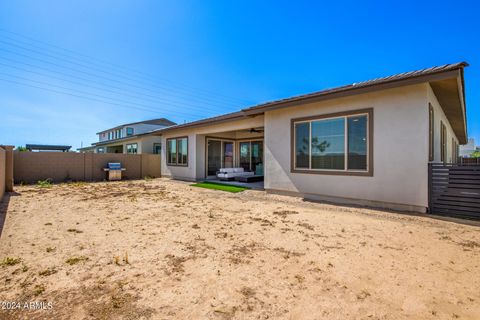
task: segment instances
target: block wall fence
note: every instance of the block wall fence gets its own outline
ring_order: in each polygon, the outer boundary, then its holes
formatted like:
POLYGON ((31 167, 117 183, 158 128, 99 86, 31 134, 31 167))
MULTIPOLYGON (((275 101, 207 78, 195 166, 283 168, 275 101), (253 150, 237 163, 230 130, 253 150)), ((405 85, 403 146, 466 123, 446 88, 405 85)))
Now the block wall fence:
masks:
POLYGON ((121 162, 122 168, 126 169, 122 174, 122 179, 141 179, 148 176, 154 178, 161 176, 161 156, 154 154, 101 154, 91 153, 27 152, 21 152, 15 151, 13 154, 14 170, 13 175, 15 183, 35 183, 41 180, 49 179, 54 182, 77 181, 103 181, 106 177, 104 170, 109 162, 121 162))

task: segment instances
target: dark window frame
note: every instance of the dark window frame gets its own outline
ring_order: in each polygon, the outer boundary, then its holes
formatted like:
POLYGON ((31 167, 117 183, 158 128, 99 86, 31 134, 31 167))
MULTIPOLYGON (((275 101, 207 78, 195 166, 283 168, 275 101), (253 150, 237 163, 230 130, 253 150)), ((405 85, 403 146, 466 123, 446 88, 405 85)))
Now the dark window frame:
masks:
POLYGON ((444 124, 442 120, 440 123, 440 138, 441 162, 446 163, 447 157, 447 132, 445 124, 444 124))
POLYGON ((160 143, 153 143, 153 154, 161 154, 162 144, 160 143), (158 153, 156 153, 156 148, 157 146, 160 147, 160 152, 158 153))
POLYGON ((434 111, 433 107, 429 102, 429 161, 434 161, 434 115, 434 111))
POLYGON ((167 166, 173 166, 188 167, 189 157, 189 137, 187 136, 182 136, 180 137, 167 138, 166 141, 166 153, 165 151, 166 157, 166 162, 167 166), (186 149, 187 153, 186 154, 186 163, 179 163, 179 147, 178 149, 179 144, 178 141, 184 139, 186 139, 186 149), (176 153, 176 162, 174 163, 169 162, 169 154, 170 150, 169 145, 169 141, 173 141, 171 140, 175 140, 176 146, 175 155, 176 153))
MULTIPOLYGON (((312 174, 335 175, 358 176, 373 176, 374 170, 374 150, 373 146, 374 142, 374 134, 373 136, 374 128, 374 115, 373 108, 368 108, 364 109, 352 110, 349 111, 325 114, 291 119, 291 129, 290 133, 291 137, 290 150, 291 157, 290 158, 290 173, 302 173, 312 174), (326 169, 313 169, 295 168, 295 124, 301 122, 320 120, 332 118, 338 118, 342 117, 347 118, 351 116, 357 116, 360 115, 367 115, 367 170, 348 170, 348 163, 344 170, 326 169)), ((347 157, 348 151, 348 143, 345 147, 346 152, 345 156, 347 157)), ((347 136, 345 140, 349 140, 347 136)))
MULTIPOLYGON (((238 162, 238 166, 241 167, 240 163, 241 159, 241 144, 244 143, 248 143, 249 147, 248 146, 249 153, 248 158, 249 166, 248 171, 253 171, 252 168, 252 164, 253 164, 252 160, 253 156, 252 148, 252 144, 257 142, 261 142, 262 144, 262 162, 264 165, 265 161, 265 144, 264 137, 258 137, 256 138, 248 138, 236 139, 237 144, 236 149, 238 152, 237 160, 238 162)), ((246 170, 248 169, 243 168, 246 170)))
POLYGON ((454 137, 453 136, 451 140, 452 142, 452 146, 451 144, 452 150, 452 163, 457 163, 457 155, 456 151, 457 147, 456 142, 454 137))

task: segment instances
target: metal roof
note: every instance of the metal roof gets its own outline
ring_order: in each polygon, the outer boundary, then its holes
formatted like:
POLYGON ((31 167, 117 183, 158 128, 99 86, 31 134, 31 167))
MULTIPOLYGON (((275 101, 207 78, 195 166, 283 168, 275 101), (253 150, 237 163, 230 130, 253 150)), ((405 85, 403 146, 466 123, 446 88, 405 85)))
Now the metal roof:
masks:
POLYGON ((91 146, 99 146, 106 145, 114 143, 126 141, 138 138, 138 136, 147 134, 153 132, 151 131, 141 134, 133 135, 116 139, 112 139, 103 141, 96 142, 91 144, 91 146))
POLYGON ((49 145, 31 144, 26 144, 26 149, 31 151, 34 150, 53 151, 67 151, 71 149, 71 146, 63 145, 49 145))
MULTIPOLYGON (((296 106, 298 102, 307 103, 311 100, 320 99, 329 99, 339 97, 343 95, 351 95, 363 93, 369 90, 379 90, 417 83, 426 82, 445 74, 445 77, 454 77, 449 72, 456 72, 469 65, 465 62, 457 62, 459 63, 447 64, 424 69, 401 73, 385 77, 378 78, 323 90, 311 93, 273 101, 242 109, 239 111, 182 124, 176 125, 154 130, 146 134, 159 133, 182 128, 193 127, 222 122, 246 117, 261 114, 265 111, 285 107, 296 106)), ((464 92, 462 92, 463 98, 464 101, 464 92)))
POLYGON ((245 114, 241 111, 236 111, 238 112, 234 112, 217 116, 212 117, 199 120, 176 125, 158 129, 145 133, 139 135, 145 135, 157 132, 161 132, 170 130, 171 129, 178 129, 186 127, 191 127, 200 126, 205 124, 218 123, 223 121, 227 121, 232 120, 237 118, 241 118, 245 117, 245 114))
POLYGON ((424 69, 401 73, 388 76, 355 83, 350 84, 333 88, 326 89, 311 93, 273 101, 242 109, 242 111, 247 112, 253 111, 280 104, 302 100, 321 96, 325 96, 337 93, 355 90, 357 89, 377 86, 382 84, 393 83, 405 80, 418 78, 420 77, 433 75, 444 72, 463 68, 468 66, 468 63, 464 62, 460 62, 452 64, 447 64, 424 69))
POLYGON ((165 118, 157 118, 159 119, 154 119, 124 124, 98 132, 96 133, 98 134, 109 131, 121 128, 128 126, 139 124, 143 124, 160 125, 169 126, 176 125, 176 123, 165 118))

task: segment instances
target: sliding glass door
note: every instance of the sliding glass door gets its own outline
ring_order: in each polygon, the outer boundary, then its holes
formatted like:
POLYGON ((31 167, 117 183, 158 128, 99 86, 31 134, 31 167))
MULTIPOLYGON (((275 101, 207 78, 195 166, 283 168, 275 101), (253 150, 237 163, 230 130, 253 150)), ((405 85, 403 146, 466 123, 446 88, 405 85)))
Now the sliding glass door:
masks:
POLYGON ((239 151, 240 155, 239 160, 239 165, 247 171, 252 171, 259 175, 263 175, 263 141, 243 141, 239 143, 239 151))
POLYGON ((207 145, 207 176, 215 176, 217 172, 221 167, 222 142, 217 140, 208 140, 207 145))
POLYGON ((251 144, 251 170, 255 172, 255 173, 259 175, 263 175, 263 141, 252 141, 251 144))
POLYGON ((217 172, 222 168, 230 168, 234 167, 234 142, 225 140, 207 139, 207 177, 215 177, 217 172))
POLYGON ((240 150, 240 156, 239 165, 246 171, 250 171, 250 153, 251 155, 250 148, 250 142, 240 142, 239 146, 240 150))
POLYGON ((223 141, 223 168, 233 168, 234 164, 234 143, 232 142, 223 141))

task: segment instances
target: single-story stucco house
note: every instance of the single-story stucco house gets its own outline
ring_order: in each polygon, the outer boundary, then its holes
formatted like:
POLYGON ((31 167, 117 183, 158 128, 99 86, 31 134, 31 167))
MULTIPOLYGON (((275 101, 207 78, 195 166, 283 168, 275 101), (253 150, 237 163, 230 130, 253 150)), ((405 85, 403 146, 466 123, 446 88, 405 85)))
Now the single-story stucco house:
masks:
POLYGON ((162 175, 177 179, 196 181, 213 177, 221 167, 241 167, 264 174, 264 188, 268 192, 304 197, 308 199, 420 212, 425 212, 428 206, 428 162, 454 162, 458 155, 458 145, 467 143, 465 95, 464 88, 464 68, 469 64, 463 62, 404 73, 262 104, 236 112, 193 122, 162 128, 149 134, 162 136, 162 175))

